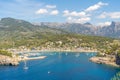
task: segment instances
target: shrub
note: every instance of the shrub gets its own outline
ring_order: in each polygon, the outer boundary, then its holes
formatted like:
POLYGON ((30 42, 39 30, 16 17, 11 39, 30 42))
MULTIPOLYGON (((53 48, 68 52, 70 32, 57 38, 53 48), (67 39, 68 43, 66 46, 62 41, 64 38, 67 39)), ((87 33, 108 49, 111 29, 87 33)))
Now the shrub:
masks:
POLYGON ((113 78, 110 79, 113 80, 120 80, 120 73, 119 71, 116 75, 115 74, 113 78))
POLYGON ((4 50, 0 50, 0 55, 3 55, 7 56, 12 57, 12 53, 9 52, 4 50))

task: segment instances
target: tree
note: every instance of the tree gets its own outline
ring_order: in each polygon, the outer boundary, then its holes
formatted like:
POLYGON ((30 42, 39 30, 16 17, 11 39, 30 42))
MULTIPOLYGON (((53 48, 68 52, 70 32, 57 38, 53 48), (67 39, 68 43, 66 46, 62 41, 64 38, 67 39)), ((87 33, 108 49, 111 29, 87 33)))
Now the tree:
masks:
POLYGON ((118 72, 118 74, 117 72, 115 76, 114 74, 114 77, 110 79, 113 80, 120 80, 120 72, 118 72))

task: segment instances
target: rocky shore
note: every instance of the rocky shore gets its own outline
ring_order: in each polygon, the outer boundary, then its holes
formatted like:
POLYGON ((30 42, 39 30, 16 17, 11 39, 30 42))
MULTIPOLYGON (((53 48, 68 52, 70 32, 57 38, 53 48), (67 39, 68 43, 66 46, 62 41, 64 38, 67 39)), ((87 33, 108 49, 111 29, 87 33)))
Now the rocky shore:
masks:
POLYGON ((116 62, 115 57, 110 58, 112 57, 95 57, 97 56, 90 58, 90 61, 100 64, 105 64, 117 67, 120 67, 120 66, 116 64, 116 62))
POLYGON ((6 65, 13 66, 17 66, 19 63, 19 58, 17 57, 11 57, 3 55, 0 55, 0 65, 8 66, 6 65))

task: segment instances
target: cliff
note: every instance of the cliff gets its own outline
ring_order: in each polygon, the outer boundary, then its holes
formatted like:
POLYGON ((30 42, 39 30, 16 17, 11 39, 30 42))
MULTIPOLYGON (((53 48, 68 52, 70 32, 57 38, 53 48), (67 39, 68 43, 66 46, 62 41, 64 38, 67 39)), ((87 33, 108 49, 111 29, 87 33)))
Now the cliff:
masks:
POLYGON ((114 57, 95 57, 97 56, 90 58, 90 61, 100 64, 104 64, 113 66, 118 67, 120 67, 117 63, 116 65, 116 58, 114 57))
POLYGON ((11 57, 3 55, 0 55, 0 65, 3 65, 8 66, 6 65, 13 66, 17 66, 19 63, 19 58, 15 56, 16 57, 11 57))

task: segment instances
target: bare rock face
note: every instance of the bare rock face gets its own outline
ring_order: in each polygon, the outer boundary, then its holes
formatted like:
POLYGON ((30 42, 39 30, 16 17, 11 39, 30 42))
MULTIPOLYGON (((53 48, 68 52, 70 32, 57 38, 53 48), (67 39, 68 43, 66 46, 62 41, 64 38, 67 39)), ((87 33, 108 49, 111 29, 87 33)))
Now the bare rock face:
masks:
POLYGON ((120 67, 117 63, 116 65, 115 58, 105 57, 93 57, 89 59, 91 60, 90 61, 100 64, 105 64, 117 67, 120 67))
POLYGON ((19 63, 19 59, 16 57, 12 58, 14 57, 3 56, 5 55, 0 55, 0 65, 9 66, 17 66, 19 63))
POLYGON ((120 56, 118 55, 116 55, 116 64, 119 65, 120 65, 120 56))

